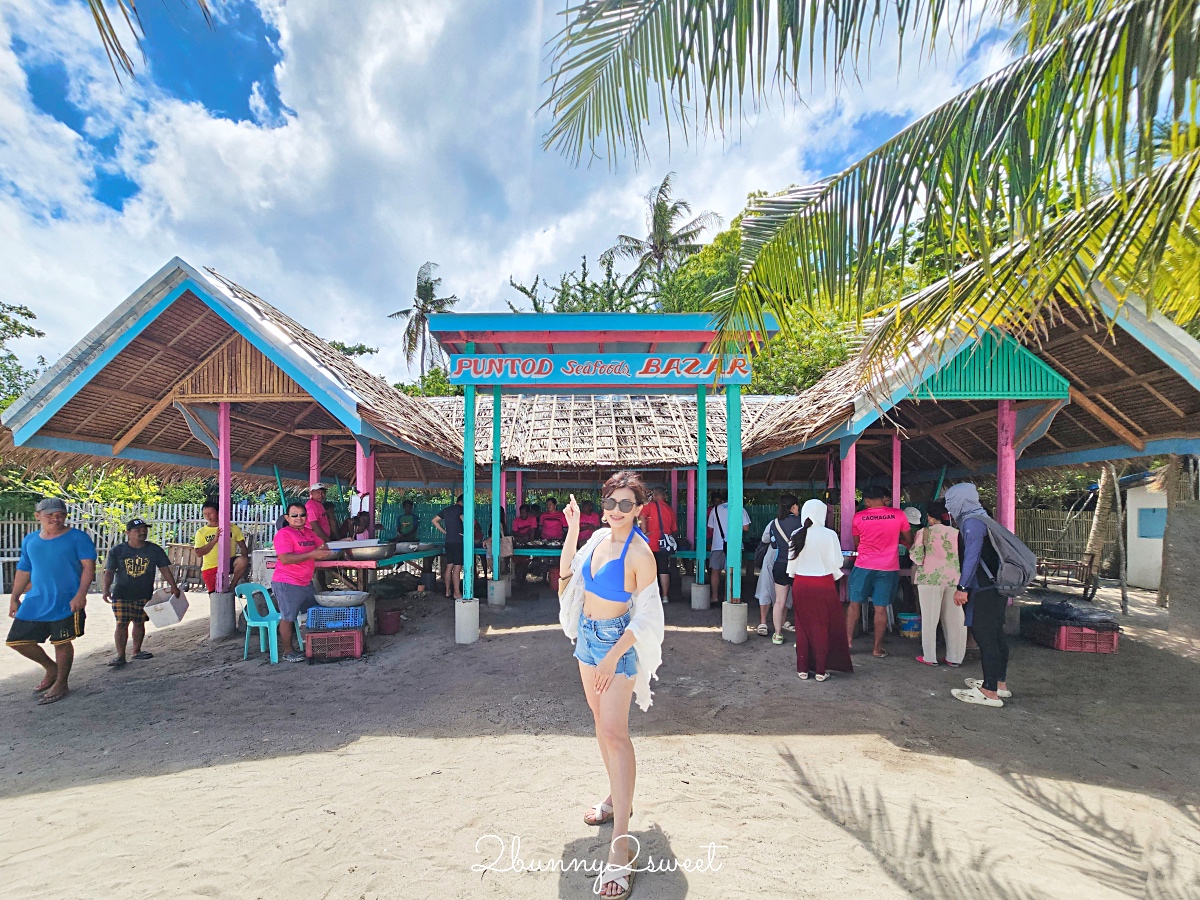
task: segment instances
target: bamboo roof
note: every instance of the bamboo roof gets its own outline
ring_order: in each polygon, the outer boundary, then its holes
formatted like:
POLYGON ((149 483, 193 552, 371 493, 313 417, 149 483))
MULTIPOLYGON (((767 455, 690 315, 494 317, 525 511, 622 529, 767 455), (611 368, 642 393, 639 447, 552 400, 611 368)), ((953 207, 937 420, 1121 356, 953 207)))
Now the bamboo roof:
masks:
MULTIPOLYGON (((1075 313, 1057 317, 1023 345, 1070 383, 1070 403, 1057 412, 1043 435, 1028 444, 1021 458, 1028 464, 1059 465, 1088 460, 1086 454, 1123 445, 1136 454, 1155 441, 1200 440, 1200 344, 1159 315, 1151 323, 1135 302, 1125 314, 1139 317, 1126 329, 1120 317, 1112 331, 1075 313)), ((824 479, 824 449, 820 445, 872 403, 883 413, 879 422, 860 433, 858 463, 865 474, 891 474, 890 436, 898 431, 902 438, 902 472, 938 471, 976 472, 994 465, 998 436, 994 401, 904 399, 893 405, 877 398, 891 394, 898 381, 865 383, 857 357, 832 372, 746 432, 744 455, 748 461, 780 454, 778 459, 754 465, 754 477, 778 481, 824 479)), ((1033 410, 1045 405, 1032 401, 1017 403, 1018 410, 1033 410)))
POLYGON ((310 435, 320 434, 326 446, 323 469, 330 475, 352 476, 355 465, 354 434, 372 436, 381 478, 424 481, 452 476, 461 457, 460 440, 427 404, 405 395, 337 351, 287 315, 211 269, 202 274, 177 258, 172 260, 45 373, 1 418, 6 428, 4 459, 40 465, 48 461, 94 464, 115 457, 135 470, 163 474, 174 468, 211 475, 215 467, 215 403, 232 403, 234 476, 247 483, 273 478, 276 465, 295 481, 307 481, 310 435), (14 446, 14 435, 22 435, 22 446, 14 446))
MULTIPOLYGON (((669 394, 633 395, 546 395, 518 394, 503 396, 501 427, 502 460, 504 466, 550 470, 583 470, 610 468, 675 468, 695 466, 698 461, 696 403, 695 396, 669 394)), ((707 458, 710 465, 723 465, 726 460, 726 416, 724 396, 714 396, 707 402, 707 458)), ((492 399, 487 395, 476 397, 476 464, 490 465, 492 458, 492 399)), ((743 434, 787 398, 750 396, 742 397, 743 434)), ((463 397, 429 398, 430 402, 460 435, 463 431, 464 407, 463 397)))

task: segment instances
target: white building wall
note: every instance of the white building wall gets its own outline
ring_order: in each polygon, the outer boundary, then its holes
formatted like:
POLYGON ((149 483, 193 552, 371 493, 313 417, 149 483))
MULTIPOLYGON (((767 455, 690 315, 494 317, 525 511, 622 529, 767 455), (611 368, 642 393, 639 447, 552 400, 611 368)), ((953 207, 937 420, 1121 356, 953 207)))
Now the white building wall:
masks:
POLYGON ((1128 489, 1126 503, 1127 519, 1128 583, 1133 586, 1148 589, 1158 589, 1161 577, 1163 544, 1161 528, 1165 522, 1166 493, 1149 491, 1144 485, 1128 489))

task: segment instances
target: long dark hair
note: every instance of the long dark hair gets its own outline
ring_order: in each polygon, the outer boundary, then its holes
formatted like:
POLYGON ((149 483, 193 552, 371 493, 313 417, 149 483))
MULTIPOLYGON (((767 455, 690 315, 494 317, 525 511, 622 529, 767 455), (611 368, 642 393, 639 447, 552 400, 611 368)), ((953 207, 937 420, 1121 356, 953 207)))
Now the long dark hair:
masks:
POLYGON ((791 507, 798 505, 799 501, 795 495, 788 493, 780 494, 779 503, 779 509, 777 519, 781 522, 791 515, 791 507))
POLYGON ((802 527, 795 532, 791 537, 789 556, 790 559, 797 559, 804 548, 806 541, 808 528, 813 524, 811 519, 806 518, 803 522, 802 527))

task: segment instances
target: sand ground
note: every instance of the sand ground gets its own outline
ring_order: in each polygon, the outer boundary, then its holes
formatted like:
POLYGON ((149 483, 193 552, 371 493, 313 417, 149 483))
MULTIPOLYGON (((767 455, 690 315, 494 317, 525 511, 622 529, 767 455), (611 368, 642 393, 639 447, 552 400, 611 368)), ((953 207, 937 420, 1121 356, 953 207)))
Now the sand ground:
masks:
MULTIPOLYGON (((585 871, 561 869, 602 860, 609 829, 589 829, 580 816, 607 789, 569 643, 557 627, 557 599, 533 587, 503 610, 481 609, 482 640, 464 648, 453 643, 452 610, 437 598, 410 602, 402 634, 372 639, 365 660, 318 666, 243 661, 241 640, 209 644, 206 597, 194 594, 186 623, 149 634, 154 659, 109 671, 111 612, 96 596, 89 603, 89 633, 79 642, 72 697, 47 708, 33 705, 36 670, 10 650, 0 656, 0 878, 4 896, 28 898, 256 898, 587 897, 592 883, 585 871)), ((856 652, 857 673, 819 684, 795 678, 794 651, 753 635, 741 646, 720 640, 718 608, 704 613, 671 603, 663 666, 651 711, 631 713, 639 773, 633 827, 646 861, 678 860, 680 868, 639 875, 635 898, 843 897, 1016 898, 1200 898, 1200 652, 1171 638, 1150 595, 1138 594, 1116 656, 1065 654, 1014 639, 1009 679, 1018 696, 1002 711, 965 706, 948 692, 978 670, 977 658, 957 671, 915 664, 918 642, 891 636, 886 661, 856 652)))

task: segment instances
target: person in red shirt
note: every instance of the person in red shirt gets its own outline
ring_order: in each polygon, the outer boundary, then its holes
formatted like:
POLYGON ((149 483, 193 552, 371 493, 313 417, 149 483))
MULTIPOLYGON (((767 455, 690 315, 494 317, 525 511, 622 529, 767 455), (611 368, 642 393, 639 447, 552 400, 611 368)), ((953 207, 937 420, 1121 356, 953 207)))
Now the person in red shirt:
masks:
POLYGON ((580 541, 586 543, 601 526, 601 517, 595 510, 593 502, 589 500, 584 500, 581 505, 580 522, 580 533, 579 537, 580 541))
POLYGON ((646 536, 647 542, 654 553, 663 602, 667 603, 670 579, 669 571, 670 551, 661 547, 661 540, 664 535, 675 536, 678 527, 675 514, 667 501, 666 492, 662 487, 656 487, 653 491, 651 501, 642 508, 642 528, 646 536))
POLYGON ((566 534, 567 524, 564 514, 557 509, 557 502, 555 498, 551 497, 546 499, 547 511, 541 514, 539 518, 539 525, 542 539, 549 541, 561 541, 566 534))

